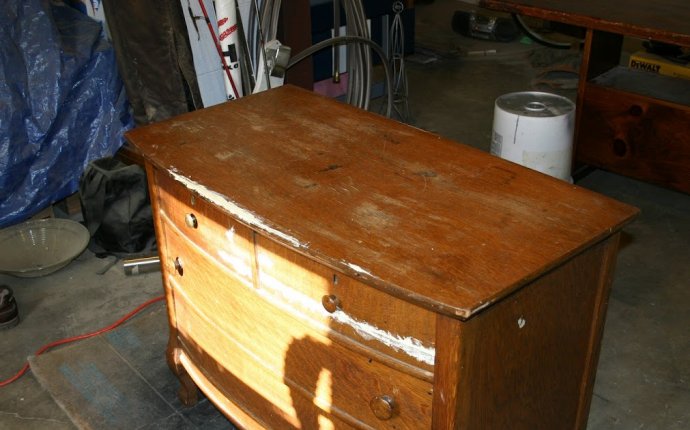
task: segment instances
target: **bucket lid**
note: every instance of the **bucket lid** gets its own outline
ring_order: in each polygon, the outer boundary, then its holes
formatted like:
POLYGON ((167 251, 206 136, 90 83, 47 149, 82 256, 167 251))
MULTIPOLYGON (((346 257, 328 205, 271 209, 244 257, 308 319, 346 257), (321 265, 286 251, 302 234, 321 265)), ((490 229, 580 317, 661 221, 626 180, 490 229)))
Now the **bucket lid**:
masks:
POLYGON ((568 114, 574 111, 575 105, 572 101, 565 97, 554 94, 542 92, 516 92, 503 95, 496 99, 496 106, 504 111, 522 116, 535 117, 554 117, 568 114))

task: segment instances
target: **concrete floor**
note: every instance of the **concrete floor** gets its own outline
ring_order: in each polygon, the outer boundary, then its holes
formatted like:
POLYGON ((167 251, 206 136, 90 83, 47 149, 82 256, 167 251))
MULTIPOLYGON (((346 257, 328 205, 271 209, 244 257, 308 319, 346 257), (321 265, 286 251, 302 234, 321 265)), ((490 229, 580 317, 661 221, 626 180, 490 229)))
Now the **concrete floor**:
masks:
MULTIPOLYGON (((595 171, 577 184, 641 208, 641 216, 627 228, 619 256, 603 341, 588 429, 690 429, 690 263, 690 196, 602 171, 595 171)), ((430 5, 417 5, 418 46, 430 49, 439 59, 428 64, 407 62, 412 123, 416 126, 488 151, 494 98, 507 92, 531 90, 530 83, 538 71, 533 65, 535 52, 544 56, 543 48, 518 43, 500 44, 469 40, 453 34, 450 28, 450 17, 455 9, 466 6, 453 0, 438 0, 430 5), (467 56, 468 52, 495 49, 497 53, 486 56, 467 56)), ((22 318, 20 326, 0 332, 0 380, 11 376, 37 348, 53 340, 94 330, 107 325, 149 298, 162 294, 160 275, 155 273, 126 277, 119 263, 99 275, 111 262, 95 258, 88 250, 65 269, 45 277, 20 279, 0 274, 0 283, 14 287, 22 318)), ((73 429, 72 422, 29 372, 17 382, 0 390, 0 429, 73 429)), ((215 428, 229 427, 212 418, 215 428)), ((205 427, 202 420, 186 428, 205 427)))

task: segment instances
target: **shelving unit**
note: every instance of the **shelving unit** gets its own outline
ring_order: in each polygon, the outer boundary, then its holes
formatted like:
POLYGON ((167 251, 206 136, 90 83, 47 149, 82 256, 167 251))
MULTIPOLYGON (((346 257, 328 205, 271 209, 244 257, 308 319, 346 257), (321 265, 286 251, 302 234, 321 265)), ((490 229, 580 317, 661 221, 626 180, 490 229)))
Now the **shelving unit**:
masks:
POLYGON ((690 47, 690 3, 684 0, 663 0, 651 2, 614 0, 603 2, 591 0, 479 0, 482 7, 580 26, 587 28, 578 88, 575 161, 685 192, 690 194, 690 81, 677 78, 669 78, 626 69, 619 64, 624 36, 645 39, 690 47))

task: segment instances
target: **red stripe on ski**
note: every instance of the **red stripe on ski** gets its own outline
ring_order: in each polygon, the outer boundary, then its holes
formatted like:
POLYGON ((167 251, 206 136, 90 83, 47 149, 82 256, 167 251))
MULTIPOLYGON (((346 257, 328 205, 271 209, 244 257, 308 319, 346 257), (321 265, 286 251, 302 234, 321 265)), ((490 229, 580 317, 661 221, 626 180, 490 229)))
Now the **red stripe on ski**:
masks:
POLYGON ((222 32, 219 37, 219 40, 222 41, 226 38, 228 37, 237 30, 238 26, 239 25, 235 24, 228 29, 222 32))
POLYGON ((226 17, 224 18, 223 18, 218 21, 218 25, 219 27, 226 23, 228 20, 228 18, 226 17))
POLYGON ((217 50, 222 65, 234 93, 235 99, 239 98, 239 94, 227 64, 226 60, 219 42, 217 39, 214 31, 211 24, 211 21, 204 5, 203 0, 198 0, 201 9, 205 18, 210 35, 213 40, 217 50))

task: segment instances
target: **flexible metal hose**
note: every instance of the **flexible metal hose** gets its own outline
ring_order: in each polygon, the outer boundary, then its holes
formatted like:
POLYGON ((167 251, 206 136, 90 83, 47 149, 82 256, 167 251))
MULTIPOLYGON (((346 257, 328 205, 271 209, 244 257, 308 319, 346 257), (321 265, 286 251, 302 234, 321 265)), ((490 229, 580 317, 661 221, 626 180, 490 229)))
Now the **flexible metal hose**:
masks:
POLYGON ((369 47, 377 53, 382 60, 385 76, 387 95, 386 117, 390 117, 392 112, 393 104, 393 92, 391 86, 392 80, 390 66, 388 63, 386 55, 382 48, 371 39, 357 36, 341 36, 322 41, 304 50, 291 58, 286 68, 288 69, 304 59, 325 48, 347 43, 353 43, 369 45, 369 47))

